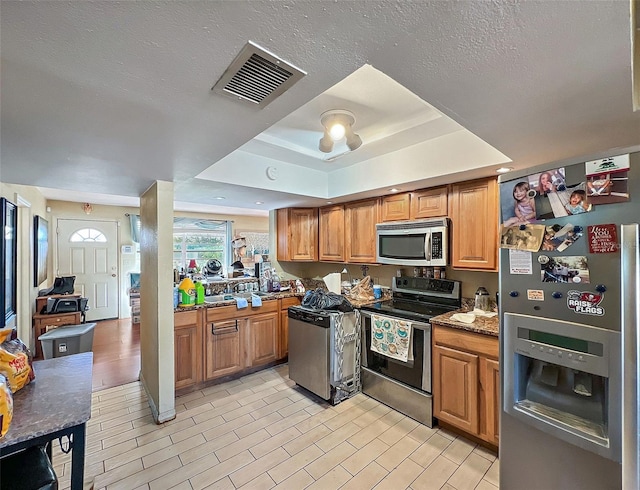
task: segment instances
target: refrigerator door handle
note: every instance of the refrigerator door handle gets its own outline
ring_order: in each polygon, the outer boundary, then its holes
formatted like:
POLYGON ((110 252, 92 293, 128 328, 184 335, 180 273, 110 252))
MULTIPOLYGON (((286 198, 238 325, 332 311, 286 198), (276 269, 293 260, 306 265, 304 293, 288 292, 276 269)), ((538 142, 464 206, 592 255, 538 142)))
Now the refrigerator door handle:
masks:
POLYGON ((638 371, 640 352, 640 337, 637 332, 640 325, 640 279, 639 224, 621 225, 621 265, 622 339, 621 371, 622 375, 622 488, 640 488, 640 472, 639 455, 640 437, 638 421, 640 414, 640 379, 638 375, 638 371))

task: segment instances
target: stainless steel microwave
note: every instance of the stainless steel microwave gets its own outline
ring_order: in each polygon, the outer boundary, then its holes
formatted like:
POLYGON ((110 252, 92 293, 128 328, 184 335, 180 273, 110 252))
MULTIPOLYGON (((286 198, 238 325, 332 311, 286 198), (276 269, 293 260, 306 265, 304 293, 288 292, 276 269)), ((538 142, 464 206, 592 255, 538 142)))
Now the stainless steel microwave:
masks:
POLYGON ((420 220, 380 223, 376 225, 376 255, 378 263, 411 266, 446 266, 448 262, 448 218, 440 218, 431 220, 420 220))

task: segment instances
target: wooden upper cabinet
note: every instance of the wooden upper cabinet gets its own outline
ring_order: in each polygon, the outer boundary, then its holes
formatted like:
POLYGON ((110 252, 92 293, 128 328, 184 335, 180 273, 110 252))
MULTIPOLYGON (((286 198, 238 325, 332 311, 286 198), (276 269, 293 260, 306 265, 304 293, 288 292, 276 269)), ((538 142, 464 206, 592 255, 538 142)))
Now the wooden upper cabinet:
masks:
POLYGON ((345 210, 343 205, 333 205, 335 206, 324 207, 319 209, 319 261, 330 261, 343 262, 345 259, 345 210))
POLYGON ((286 208, 277 210, 277 238, 278 242, 277 253, 277 259, 283 261, 318 261, 318 212, 317 208, 286 208))
POLYGON ((448 190, 446 186, 428 189, 412 192, 410 202, 410 219, 420 219, 447 216, 448 208, 448 190))
POLYGON ((405 220, 410 219, 411 193, 403 193, 401 194, 395 194, 382 197, 381 204, 381 221, 384 222, 388 221, 405 220))
POLYGON ((345 258, 347 262, 358 263, 376 263, 376 230, 375 226, 379 221, 379 198, 361 201, 345 204, 345 258))
POLYGON ((498 262, 497 258, 498 244, 498 186, 495 178, 452 184, 449 196, 449 216, 451 220, 451 248, 452 252, 451 263, 454 268, 496 271, 498 262))

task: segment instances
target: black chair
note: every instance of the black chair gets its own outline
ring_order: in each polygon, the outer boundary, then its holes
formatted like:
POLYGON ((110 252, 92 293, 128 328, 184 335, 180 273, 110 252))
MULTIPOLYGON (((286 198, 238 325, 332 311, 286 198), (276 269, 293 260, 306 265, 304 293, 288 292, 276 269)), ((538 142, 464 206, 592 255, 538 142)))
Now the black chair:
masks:
POLYGON ((20 452, 0 459, 0 490, 58 490, 58 480, 46 451, 43 446, 34 446, 20 452))

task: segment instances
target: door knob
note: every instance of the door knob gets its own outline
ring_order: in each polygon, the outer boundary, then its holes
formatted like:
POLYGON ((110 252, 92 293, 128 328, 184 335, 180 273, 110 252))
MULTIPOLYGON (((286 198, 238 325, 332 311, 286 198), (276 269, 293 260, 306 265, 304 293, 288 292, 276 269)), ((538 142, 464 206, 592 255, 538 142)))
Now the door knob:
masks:
POLYGON ((116 277, 116 274, 112 274, 112 277, 116 277))

